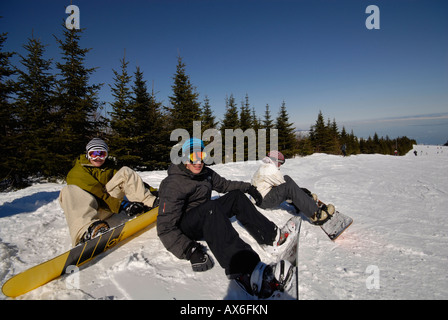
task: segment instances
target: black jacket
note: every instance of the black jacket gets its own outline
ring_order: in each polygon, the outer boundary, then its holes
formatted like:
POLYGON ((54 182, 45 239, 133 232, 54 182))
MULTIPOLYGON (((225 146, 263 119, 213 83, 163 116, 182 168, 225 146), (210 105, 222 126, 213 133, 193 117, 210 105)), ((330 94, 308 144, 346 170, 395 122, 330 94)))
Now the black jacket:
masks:
POLYGON ((178 227, 182 214, 210 200, 211 198, 212 190, 222 193, 228 192, 234 190, 240 190, 245 193, 251 185, 250 183, 235 181, 230 181, 223 178, 210 168, 206 167, 198 174, 194 174, 190 171, 182 163, 178 165, 171 164, 168 170, 168 176, 161 183, 159 189, 160 204, 157 222, 157 229, 158 235, 165 247, 177 257, 181 259, 186 259, 186 252, 191 245, 193 241, 186 236, 178 227))

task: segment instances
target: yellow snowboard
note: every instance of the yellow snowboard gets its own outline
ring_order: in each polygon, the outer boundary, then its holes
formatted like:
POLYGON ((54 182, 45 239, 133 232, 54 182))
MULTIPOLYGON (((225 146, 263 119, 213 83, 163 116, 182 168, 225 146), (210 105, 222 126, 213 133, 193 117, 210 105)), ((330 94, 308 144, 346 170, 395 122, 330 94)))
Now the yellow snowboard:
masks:
POLYGON ((130 220, 116 227, 110 229, 105 233, 73 248, 65 253, 31 268, 14 276, 5 283, 2 288, 3 295, 10 297, 16 297, 28 292, 45 284, 55 279, 64 274, 70 265, 69 271, 74 266, 78 267, 91 260, 96 256, 114 246, 119 242, 138 232, 156 221, 158 213, 158 207, 153 209, 130 220))

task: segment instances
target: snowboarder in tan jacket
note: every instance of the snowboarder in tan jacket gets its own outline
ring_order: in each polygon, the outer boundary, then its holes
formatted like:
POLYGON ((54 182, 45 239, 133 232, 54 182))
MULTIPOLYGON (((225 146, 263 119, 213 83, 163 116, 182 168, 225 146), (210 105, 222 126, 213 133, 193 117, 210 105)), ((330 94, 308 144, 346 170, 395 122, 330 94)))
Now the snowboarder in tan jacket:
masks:
POLYGON ((144 212, 157 205, 157 191, 145 184, 137 173, 128 167, 117 168, 112 160, 108 158, 109 147, 101 138, 94 138, 86 145, 86 153, 79 156, 76 160, 74 166, 69 172, 66 179, 67 185, 60 192, 59 201, 66 217, 73 246, 86 241, 108 230, 109 226, 105 220, 113 214, 124 211, 130 216, 144 212))

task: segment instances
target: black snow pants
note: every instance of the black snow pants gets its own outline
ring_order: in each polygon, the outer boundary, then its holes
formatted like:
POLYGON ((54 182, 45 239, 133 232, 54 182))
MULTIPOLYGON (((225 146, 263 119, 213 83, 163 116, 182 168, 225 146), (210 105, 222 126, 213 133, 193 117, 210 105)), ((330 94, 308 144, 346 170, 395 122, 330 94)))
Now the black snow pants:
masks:
POLYGON ((287 200, 292 200, 293 204, 303 212, 306 216, 311 217, 318 209, 317 205, 313 199, 307 194, 297 185, 293 179, 286 175, 285 174, 284 178, 286 182, 278 186, 273 187, 266 195, 263 199, 262 204, 259 206, 264 209, 271 209, 279 206, 283 202, 287 200))
POLYGON ((245 194, 238 190, 234 190, 217 199, 209 201, 194 208, 183 214, 180 224, 180 228, 184 234, 193 240, 205 240, 213 254, 221 266, 225 269, 226 275, 230 278, 234 278, 242 274, 250 274, 260 260, 258 254, 246 243, 240 238, 238 233, 233 227, 229 218, 235 217, 254 238, 259 244, 272 245, 277 234, 277 226, 258 211, 245 194))

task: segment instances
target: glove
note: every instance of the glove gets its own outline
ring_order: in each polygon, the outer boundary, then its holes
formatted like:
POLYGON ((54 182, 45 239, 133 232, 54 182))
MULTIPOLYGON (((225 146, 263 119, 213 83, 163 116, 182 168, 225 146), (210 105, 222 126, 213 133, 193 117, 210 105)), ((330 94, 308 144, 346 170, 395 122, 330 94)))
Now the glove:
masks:
POLYGON ((123 200, 120 207, 120 211, 124 211, 130 217, 138 214, 146 212, 149 208, 144 205, 143 203, 139 202, 132 202, 125 200, 123 200))
POLYGON ((153 206, 152 204, 152 208, 158 207, 160 203, 160 197, 159 199, 158 195, 154 201, 153 206))
POLYGON ((193 271, 198 272, 206 271, 212 268, 214 264, 212 260, 208 254, 204 252, 203 247, 203 246, 198 243, 194 243, 190 248, 187 253, 187 260, 189 260, 191 264, 193 271))
POLYGON ((251 185, 248 189, 247 192, 249 195, 253 197, 255 201, 257 206, 260 206, 263 200, 262 196, 259 192, 255 186, 251 185))

